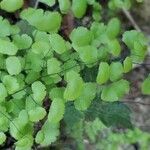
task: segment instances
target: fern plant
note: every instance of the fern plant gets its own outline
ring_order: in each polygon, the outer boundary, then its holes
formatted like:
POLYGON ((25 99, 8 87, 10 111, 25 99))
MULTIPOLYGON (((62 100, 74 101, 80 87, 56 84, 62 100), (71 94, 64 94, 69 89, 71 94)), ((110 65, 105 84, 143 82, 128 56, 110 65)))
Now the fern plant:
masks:
MULTIPOLYGON (((82 142, 82 131, 83 121, 94 120, 98 117, 102 122, 98 121, 98 128, 93 131, 95 135, 103 122, 103 126, 121 126, 129 128, 133 128, 130 118, 130 111, 128 107, 119 101, 130 91, 130 82, 124 79, 124 75, 132 70, 133 66, 136 62, 143 62, 147 52, 147 41, 143 34, 135 30, 125 31, 121 36, 121 21, 115 17, 110 19, 107 23, 103 23, 101 14, 102 8, 101 4, 95 0, 58 0, 59 10, 50 11, 39 8, 29 8, 23 9, 24 0, 2 0, 0 3, 0 8, 8 13, 12 13, 19 12, 19 20, 13 24, 9 22, 7 18, 0 16, 0 108, 0 145, 4 144, 7 139, 5 133, 9 133, 15 140, 15 150, 28 150, 32 149, 34 145, 47 146, 55 142, 60 134, 60 126, 63 121, 67 125, 67 130, 72 137, 80 139, 76 142, 82 142), (82 19, 87 11, 88 6, 92 8, 92 22, 89 28, 83 26, 79 26, 73 29, 68 38, 62 36, 60 32, 63 16, 71 12, 76 19, 82 19), (126 45, 126 49, 129 49, 129 54, 122 61, 121 57, 122 49, 122 44, 126 45), (41 123, 41 127, 36 130, 34 126, 41 123), (80 133, 76 132, 79 128, 80 133), (123 39, 120 41, 120 36, 123 39)), ((113 9, 125 7, 130 8, 130 1, 110 0, 108 6, 113 9)), ((150 95, 149 81, 149 76, 144 82, 142 86, 142 93, 150 95)), ((54 6, 57 2, 54 0, 40 0, 39 2, 46 4, 50 8, 54 6)), ((89 125, 87 125, 87 132, 91 139, 94 139, 89 130, 89 125)))

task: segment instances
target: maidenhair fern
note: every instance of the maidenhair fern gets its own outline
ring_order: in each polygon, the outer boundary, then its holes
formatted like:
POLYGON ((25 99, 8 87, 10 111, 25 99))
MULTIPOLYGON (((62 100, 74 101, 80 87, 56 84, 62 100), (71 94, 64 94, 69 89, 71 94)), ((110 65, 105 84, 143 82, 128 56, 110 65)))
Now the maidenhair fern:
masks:
MULTIPOLYGON (((84 127, 84 123, 86 122, 85 128, 87 136, 94 142, 96 133, 107 126, 122 126, 132 128, 130 117, 130 112, 127 106, 119 101, 130 91, 130 82, 124 79, 124 75, 132 70, 134 64, 143 61, 147 53, 147 41, 143 33, 135 30, 121 32, 121 21, 115 17, 110 19, 107 23, 103 23, 101 14, 102 8, 101 3, 95 0, 40 0, 39 3, 43 3, 49 9, 45 10, 40 8, 23 8, 24 0, 2 0, 0 3, 0 8, 7 13, 20 13, 17 22, 10 23, 6 18, 0 16, 0 145, 4 144, 7 139, 7 132, 15 139, 15 150, 28 150, 32 149, 35 143, 41 146, 47 146, 59 139, 60 129, 62 121, 66 124, 67 130, 72 137, 77 139, 80 148, 84 147, 82 143, 84 127), (66 38, 62 33, 62 22, 64 15, 72 13, 74 18, 78 20, 82 18, 86 15, 88 8, 92 8, 92 20, 88 28, 80 25, 74 28, 66 38), (123 44, 128 50, 128 55, 121 59, 122 49, 123 44), (52 7, 57 4, 60 6, 55 11, 52 7), (42 125, 37 130, 36 126, 38 123, 42 125), (95 121, 92 123, 87 121, 90 118, 95 121), (94 119, 98 117, 98 121, 94 119)), ((110 0, 108 3, 109 8, 113 10, 121 8, 130 8, 132 3, 128 0, 110 0)), ((150 95, 150 79, 148 76, 141 86, 143 94, 150 95)))

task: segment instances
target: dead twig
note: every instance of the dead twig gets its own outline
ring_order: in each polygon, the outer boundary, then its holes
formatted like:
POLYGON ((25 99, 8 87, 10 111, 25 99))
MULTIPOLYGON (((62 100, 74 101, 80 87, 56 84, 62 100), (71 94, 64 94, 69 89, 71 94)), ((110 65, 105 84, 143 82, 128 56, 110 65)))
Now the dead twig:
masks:
POLYGON ((134 28, 138 31, 141 32, 142 31, 134 19, 129 11, 124 8, 122 8, 122 11, 131 23, 134 28))
POLYGON ((36 0, 34 7, 35 8, 37 8, 40 0, 36 0))

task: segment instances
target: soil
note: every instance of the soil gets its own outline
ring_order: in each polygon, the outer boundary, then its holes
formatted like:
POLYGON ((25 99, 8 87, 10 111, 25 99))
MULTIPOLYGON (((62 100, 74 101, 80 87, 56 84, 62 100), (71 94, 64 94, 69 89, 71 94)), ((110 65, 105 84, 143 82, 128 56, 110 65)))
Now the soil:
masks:
POLYGON ((142 30, 143 31, 149 36, 150 36, 150 20, 149 22, 150 18, 150 0, 143 0, 145 1, 141 4, 135 5, 137 6, 132 9, 132 13, 134 16, 136 20, 136 21, 142 30))

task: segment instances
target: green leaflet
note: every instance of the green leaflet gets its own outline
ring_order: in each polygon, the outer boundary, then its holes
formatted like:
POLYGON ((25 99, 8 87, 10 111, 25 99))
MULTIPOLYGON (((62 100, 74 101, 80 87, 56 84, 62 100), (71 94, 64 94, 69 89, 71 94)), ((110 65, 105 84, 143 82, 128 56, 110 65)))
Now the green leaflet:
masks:
POLYGON ((57 12, 52 12, 48 11, 44 12, 42 11, 44 10, 40 9, 29 8, 24 10, 20 13, 22 19, 28 21, 29 24, 35 27, 39 30, 51 33, 53 32, 57 32, 59 30, 61 23, 61 17, 59 13, 57 12))
MULTIPOLYGON (((12 120, 12 122, 10 124, 10 132, 11 136, 12 136, 17 139, 20 140, 24 137, 26 137, 28 134, 28 136, 32 136, 33 132, 33 124, 30 123, 32 122, 29 122, 28 114, 26 110, 21 110, 19 114, 19 116, 18 116, 12 120)), ((23 143, 24 145, 25 147, 25 143, 23 143)))
POLYGON ((33 144, 34 139, 32 135, 27 135, 25 136, 20 139, 15 143, 16 147, 15 150, 24 150, 31 149, 31 148, 33 144))
POLYGON ((43 57, 43 55, 36 54, 30 51, 31 52, 27 53, 26 60, 26 69, 30 69, 35 72, 40 72, 42 69, 44 64, 44 60, 42 59, 43 57))
POLYGON ((113 0, 109 1, 109 5, 108 3, 110 9, 114 10, 119 8, 123 8, 128 9, 131 7, 131 1, 129 0, 123 0, 125 1, 119 0, 113 0))
POLYGON ((0 16, 0 37, 3 37, 11 35, 11 31, 12 27, 7 19, 2 19, 4 18, 0 16))
POLYGON ((0 84, 0 92, 1 90, 0 97, 0 102, 4 101, 7 96, 7 91, 5 87, 1 82, 0 84))
POLYGON ((30 48, 30 47, 32 43, 32 38, 26 34, 25 34, 20 35, 22 36, 18 35, 13 36, 13 42, 18 48, 19 49, 26 49, 30 48))
POLYGON ((24 97, 26 94, 26 92, 24 91, 20 91, 18 92, 14 94, 13 93, 13 98, 18 100, 24 98, 24 97))
POLYGON ((41 41, 43 41, 49 43, 49 34, 43 31, 35 30, 33 33, 34 39, 36 42, 41 41))
POLYGON ((19 119, 21 120, 22 118, 22 125, 24 125, 28 124, 29 120, 29 116, 27 110, 24 109, 20 111, 18 118, 19 119))
POLYGON ((2 132, 0 132, 0 145, 4 143, 6 139, 6 135, 2 132))
POLYGON ((81 110, 82 110, 82 111, 87 109, 90 105, 93 99, 95 98, 96 94, 96 84, 91 82, 87 83, 84 83, 83 87, 83 91, 79 98, 76 99, 74 103, 76 109, 81 110))
POLYGON ((85 0, 80 1, 82 0, 73 0, 72 3, 72 9, 73 13, 76 18, 82 18, 83 16, 86 12, 87 5, 87 1, 85 0))
POLYGON ((29 120, 33 122, 37 122, 43 119, 46 115, 46 110, 44 108, 40 107, 36 107, 36 108, 31 110, 28 112, 29 116, 29 120))
POLYGON ((109 80, 110 76, 110 65, 109 67, 108 63, 104 62, 101 62, 99 66, 98 74, 96 80, 98 84, 103 84, 107 82, 109 80))
POLYGON ((51 89, 49 93, 49 97, 52 101, 53 100, 56 98, 63 99, 63 95, 65 88, 63 87, 59 88, 61 87, 55 87, 51 89))
POLYGON ((3 80, 3 84, 4 84, 7 90, 8 94, 12 94, 17 91, 19 90, 19 84, 16 78, 10 75, 5 75, 7 76, 4 76, 3 80))
POLYGON ((10 132, 11 136, 12 136, 16 139, 21 139, 23 136, 28 135, 32 135, 33 133, 33 125, 31 123, 25 124, 24 123, 22 119, 23 118, 16 118, 13 120, 13 124, 11 121, 10 126, 10 132))
POLYGON ((1 132, 5 132, 8 131, 8 128, 9 128, 9 120, 5 116, 9 117, 8 113, 6 112, 6 108, 2 106, 0 106, 1 113, 0 113, 0 130, 1 130, 1 132), (4 113, 2 114, 2 113, 4 113), (3 114, 5 114, 3 115, 3 114), (6 115, 4 116, 4 115, 6 115))
POLYGON ((2 0, 0 3, 0 5, 1 9, 2 9, 8 12, 13 12, 19 9, 23 6, 24 2, 23 0, 12 0, 14 1, 10 0, 2 0))
POLYGON ((143 34, 143 33, 133 30, 129 31, 127 31, 123 34, 123 38, 122 39, 124 43, 128 46, 129 49, 130 47, 131 53, 131 57, 134 62, 136 62, 143 61, 145 57, 147 49, 147 40, 143 34))
POLYGON ((71 6, 71 4, 70 0, 58 0, 60 9, 61 11, 61 13, 66 14, 68 13, 71 6))
POLYGON ((47 85, 51 85, 59 83, 62 79, 58 74, 53 75, 55 74, 47 75, 47 72, 46 75, 44 74, 45 77, 42 78, 42 81, 47 85))
POLYGON ((73 70, 77 72, 81 71, 80 70, 80 67, 78 63, 76 62, 78 61, 73 60, 69 60, 62 65, 62 70, 69 70, 67 71, 72 70, 73 70))
POLYGON ((123 73, 123 67, 121 63, 119 62, 112 62, 110 66, 110 80, 112 81, 116 81, 122 77, 123 73))
POLYGON ((21 67, 21 63, 18 57, 14 56, 10 56, 12 57, 8 57, 6 60, 6 67, 8 71, 9 74, 12 75, 16 75, 20 73, 22 69, 21 67))
MULTIPOLYGON (((101 37, 104 33, 106 33, 107 26, 104 25, 104 23, 93 22, 90 28, 94 35, 94 36, 96 39, 101 37)), ((100 41, 99 40, 99 42, 100 42, 100 41)))
POLYGON ((53 75, 54 74, 55 76, 55 74, 60 72, 61 70, 61 66, 60 68, 61 63, 62 62, 60 62, 55 58, 50 58, 52 59, 48 59, 47 64, 47 72, 48 74, 52 74, 53 75))
POLYGON ((110 40, 108 43, 108 48, 111 54, 116 57, 120 55, 121 51, 121 47, 119 42, 117 41, 119 40, 113 39, 115 40, 110 40))
POLYGON ((150 95, 150 76, 148 76, 143 82, 141 88, 142 86, 142 93, 146 95, 150 95))
POLYGON ((26 34, 31 37, 32 36, 32 32, 36 29, 34 27, 30 25, 27 21, 23 20, 20 20, 20 21, 16 23, 16 25, 19 29, 19 33, 22 34, 26 34))
POLYGON ((71 40, 74 45, 80 47, 80 46, 84 46, 88 45, 92 42, 93 38, 93 36, 92 32, 87 29, 88 28, 83 27, 79 27, 75 29, 71 32, 70 37, 71 40))
POLYGON ((14 55, 17 53, 18 49, 16 46, 17 45, 15 45, 11 42, 4 40, 0 39, 0 52, 1 54, 14 55))
POLYGON ((144 33, 139 32, 135 30, 130 30, 132 31, 126 31, 123 35, 123 39, 122 39, 128 47, 132 50, 133 50, 135 45, 134 45, 137 41, 143 48, 144 50, 145 48, 145 47, 147 44, 147 40, 143 34, 144 33))
POLYGON ((97 21, 97 22, 101 20, 101 15, 102 5, 101 7, 100 3, 96 2, 92 2, 92 1, 90 2, 94 4, 92 4, 93 6, 93 12, 92 16, 95 21, 97 21))
POLYGON ((129 92, 129 82, 125 80, 121 79, 123 80, 120 80, 111 84, 107 86, 107 85, 103 88, 101 96, 101 99, 105 101, 111 101, 109 102, 113 101, 117 101, 123 97, 123 96, 129 92))
POLYGON ((95 0, 87 0, 87 2, 89 5, 93 5, 95 2, 95 0))
MULTIPOLYGON (((43 142, 45 137, 44 132, 43 131, 39 131, 37 134, 35 139, 36 143, 40 143, 39 144, 43 142)), ((48 144, 47 142, 46 144, 48 144)))
POLYGON ((55 5, 56 1, 57 0, 41 0, 39 1, 48 5, 48 6, 52 6, 55 5))
POLYGON ((4 69, 5 67, 5 58, 1 53, 0 55, 0 69, 4 69))
POLYGON ((51 34, 49 38, 52 48, 56 53, 61 54, 67 51, 67 46, 65 40, 58 34, 51 34))
POLYGON ((19 117, 20 115, 18 114, 23 114, 24 117, 22 117, 27 119, 25 119, 24 123, 25 123, 29 120, 28 119, 27 115, 28 116, 26 112, 26 111, 22 113, 20 113, 23 109, 24 111, 25 105, 25 101, 22 100, 24 99, 17 99, 13 98, 11 99, 10 100, 7 105, 8 108, 9 106, 9 110, 12 114, 14 119, 14 117, 19 117), (24 115, 25 112, 26 116, 26 117, 24 115))
POLYGON ((95 65, 95 64, 97 60, 97 53, 98 53, 96 48, 94 46, 88 45, 87 46, 79 47, 77 51, 79 54, 79 56, 83 62, 85 62, 86 65, 90 67, 94 65, 95 65))
POLYGON ((46 95, 46 88, 44 84, 43 85, 40 81, 36 81, 32 84, 32 88, 33 96, 34 100, 38 103, 41 103, 44 99, 46 95))
POLYGON ((33 99, 32 95, 31 95, 27 97, 25 103, 25 108, 29 113, 29 111, 34 109, 38 106, 37 105, 33 100, 32 97, 33 99))
POLYGON ((143 2, 143 0, 135 0, 139 3, 143 2))
POLYGON ((130 57, 126 57, 126 58, 123 63, 124 73, 126 73, 130 71, 131 69, 132 71, 132 65, 133 67, 132 60, 130 57))
POLYGON ((65 105, 63 99, 58 98, 54 98, 51 104, 51 105, 48 116, 48 121, 52 123, 59 123, 60 121, 63 117, 65 110, 65 105))
POLYGON ((47 54, 51 54, 52 55, 50 44, 46 43, 48 42, 42 41, 37 41, 33 43, 31 49, 32 52, 36 54, 43 55, 41 56, 46 56, 47 54))
POLYGON ((120 30, 120 22, 118 18, 112 18, 108 23, 106 31, 106 33, 110 39, 113 39, 119 34, 120 30))
POLYGON ((64 99, 68 100, 66 101, 70 101, 74 100, 80 96, 82 92, 83 88, 83 81, 79 74, 74 71, 70 71, 66 73, 66 79, 67 83, 68 83, 64 93, 64 99))
POLYGON ((47 146, 56 141, 56 139, 59 134, 59 130, 58 127, 59 129, 59 124, 54 124, 48 121, 46 121, 42 127, 42 128, 37 134, 35 139, 36 143, 38 143, 43 146, 47 146))
POLYGON ((36 80, 40 77, 40 73, 38 72, 33 71, 29 71, 27 77, 26 75, 25 81, 28 85, 29 84, 36 80))

